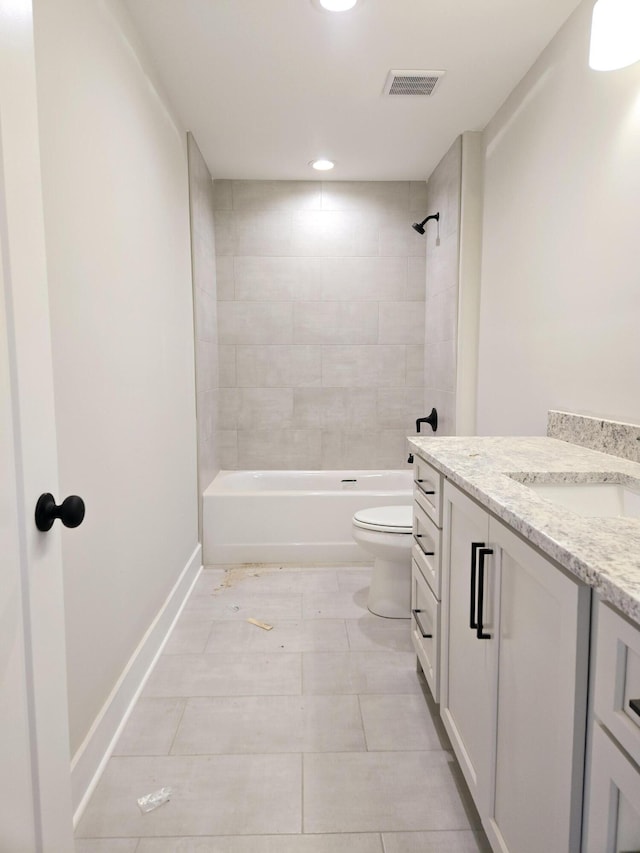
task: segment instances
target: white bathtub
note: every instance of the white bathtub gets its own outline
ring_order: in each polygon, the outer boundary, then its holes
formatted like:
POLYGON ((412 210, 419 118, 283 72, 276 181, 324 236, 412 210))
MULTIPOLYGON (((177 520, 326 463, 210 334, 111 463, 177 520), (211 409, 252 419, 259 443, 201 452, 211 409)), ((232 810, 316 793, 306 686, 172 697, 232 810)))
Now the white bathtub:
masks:
POLYGON ((287 563, 350 562, 369 561, 368 557, 351 538, 351 518, 357 510, 375 506, 409 504, 412 500, 412 470, 389 471, 221 471, 204 493, 203 508, 203 556, 205 564, 224 563, 287 563))

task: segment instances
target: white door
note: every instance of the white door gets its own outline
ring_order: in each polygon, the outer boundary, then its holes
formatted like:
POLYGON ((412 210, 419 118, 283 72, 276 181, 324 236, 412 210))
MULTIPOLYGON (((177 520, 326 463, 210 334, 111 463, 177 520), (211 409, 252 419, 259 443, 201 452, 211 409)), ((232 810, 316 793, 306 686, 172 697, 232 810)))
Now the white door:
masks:
POLYGON ((59 521, 48 534, 36 531, 33 512, 40 493, 52 492, 58 500, 56 442, 38 140, 31 0, 0 0, 0 850, 12 853, 69 853, 73 850, 61 560, 59 521))

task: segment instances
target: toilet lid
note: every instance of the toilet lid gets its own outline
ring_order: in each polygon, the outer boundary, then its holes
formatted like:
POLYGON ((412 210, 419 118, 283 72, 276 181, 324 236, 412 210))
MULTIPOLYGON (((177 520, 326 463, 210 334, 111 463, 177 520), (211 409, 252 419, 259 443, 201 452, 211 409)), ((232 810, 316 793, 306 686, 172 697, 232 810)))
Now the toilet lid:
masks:
POLYGON ((353 518, 354 525, 362 528, 395 533, 411 533, 413 524, 413 505, 402 505, 400 506, 389 506, 369 508, 356 512, 353 518))

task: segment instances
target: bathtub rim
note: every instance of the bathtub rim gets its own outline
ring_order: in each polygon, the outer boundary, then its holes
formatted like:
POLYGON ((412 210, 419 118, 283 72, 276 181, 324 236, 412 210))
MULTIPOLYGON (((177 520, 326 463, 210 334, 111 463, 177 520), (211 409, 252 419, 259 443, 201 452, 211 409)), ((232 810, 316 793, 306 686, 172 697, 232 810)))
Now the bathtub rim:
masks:
POLYGON ((404 493, 409 495, 413 488, 412 469, 333 469, 329 470, 311 469, 221 469, 203 492, 203 498, 222 495, 252 496, 261 495, 317 495, 374 494, 381 497, 386 495, 393 496, 404 493), (306 475, 341 475, 341 479, 348 479, 351 474, 356 478, 368 475, 378 476, 388 474, 399 475, 406 475, 407 482, 405 488, 391 488, 387 487, 375 488, 354 489, 344 488, 340 489, 302 488, 272 489, 240 488, 224 488, 223 484, 235 475, 247 475, 248 474, 283 475, 284 478, 293 474, 306 475))

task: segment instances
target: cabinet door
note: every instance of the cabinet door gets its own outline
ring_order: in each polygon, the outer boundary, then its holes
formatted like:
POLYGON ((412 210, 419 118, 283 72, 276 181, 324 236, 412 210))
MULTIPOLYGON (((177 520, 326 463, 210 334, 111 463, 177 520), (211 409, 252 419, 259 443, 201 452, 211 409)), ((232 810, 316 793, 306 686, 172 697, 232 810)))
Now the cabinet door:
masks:
POLYGON ((493 763, 495 730, 496 662, 497 585, 496 564, 491 558, 487 561, 484 576, 484 607, 481 615, 488 639, 479 639, 477 628, 471 627, 473 615, 477 616, 479 546, 488 544, 488 515, 482 508, 447 481, 444 490, 444 507, 445 519, 443 540, 442 633, 441 715, 471 793, 481 815, 488 814, 493 763))
POLYGON ((495 796, 490 820, 485 822, 486 831, 496 850, 526 853, 579 850, 586 713, 590 590, 556 567, 504 525, 492 518, 489 527, 490 542, 499 554, 501 570, 495 796))
POLYGON ((632 763, 606 733, 598 723, 593 726, 591 741, 590 781, 585 810, 585 836, 584 853, 629 853, 640 850, 640 774, 637 767, 632 763))

